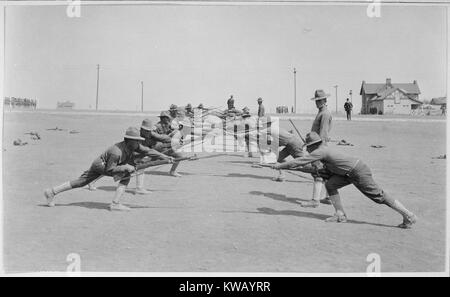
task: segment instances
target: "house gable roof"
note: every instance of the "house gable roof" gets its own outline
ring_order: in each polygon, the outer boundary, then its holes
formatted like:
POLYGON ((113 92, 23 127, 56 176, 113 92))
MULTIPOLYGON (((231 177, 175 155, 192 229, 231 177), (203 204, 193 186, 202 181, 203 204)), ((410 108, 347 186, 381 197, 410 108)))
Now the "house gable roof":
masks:
POLYGON ((391 88, 385 89, 369 100, 370 102, 375 101, 381 101, 387 99, 388 96, 398 90, 399 91, 404 94, 407 98, 416 103, 422 104, 424 103, 416 99, 410 94, 405 90, 398 87, 393 87, 391 88))
POLYGON ((415 95, 417 95, 421 93, 418 85, 417 82, 413 83, 397 83, 388 85, 387 83, 366 83, 363 81, 361 86, 360 95, 362 95, 364 90, 365 95, 366 94, 372 95, 376 94, 378 97, 386 91, 393 88, 397 88, 401 90, 406 94, 415 95))

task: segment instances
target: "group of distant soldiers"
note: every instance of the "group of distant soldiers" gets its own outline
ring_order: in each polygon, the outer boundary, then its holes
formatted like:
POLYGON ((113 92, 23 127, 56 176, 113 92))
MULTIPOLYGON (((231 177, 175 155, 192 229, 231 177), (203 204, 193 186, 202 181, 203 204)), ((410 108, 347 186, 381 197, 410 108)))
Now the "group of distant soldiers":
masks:
MULTIPOLYGON (((342 154, 331 149, 329 145, 332 125, 332 117, 327 108, 327 94, 322 90, 316 90, 313 100, 318 108, 318 112, 313 122, 310 133, 303 139, 299 132, 295 134, 280 127, 272 130, 261 130, 246 131, 246 145, 249 152, 249 157, 253 157, 249 148, 250 135, 256 133, 258 140, 265 133, 269 133, 268 137, 277 141, 280 150, 276 152, 278 156, 277 163, 271 167, 279 171, 279 175, 274 180, 282 182, 285 178, 282 170, 287 169, 305 171, 313 176, 313 192, 311 200, 300 204, 304 207, 318 207, 321 203, 333 205, 336 213, 325 221, 330 222, 346 222, 347 218, 339 194, 338 189, 353 183, 363 194, 375 202, 381 204, 385 204, 402 215, 403 221, 398 227, 409 228, 416 222, 416 216, 402 205, 399 201, 392 198, 374 181, 370 170, 360 159, 342 154), (325 187, 327 196, 322 200, 322 187, 325 187), (288 156, 293 157, 291 161, 285 161, 288 156)), ((121 203, 121 198, 132 176, 136 176, 136 194, 148 194, 144 186, 144 174, 143 170, 136 171, 136 164, 145 160, 164 160, 172 164, 169 175, 175 177, 182 176, 176 171, 180 160, 187 155, 174 147, 174 138, 181 142, 184 137, 178 138, 182 126, 191 124, 197 108, 201 113, 211 111, 201 104, 195 109, 188 103, 183 109, 172 104, 168 111, 162 111, 159 117, 159 122, 154 125, 150 119, 145 119, 142 123, 140 129, 131 127, 126 130, 123 141, 115 144, 95 159, 90 168, 82 174, 79 178, 45 190, 44 193, 49 207, 55 206, 55 196, 64 191, 89 185, 91 189, 95 189, 94 182, 102 176, 114 176, 122 174, 113 199, 109 206, 110 210, 129 211, 129 208, 121 203)), ((227 101, 227 110, 214 113, 224 119, 247 118, 251 116, 249 108, 245 107, 240 111, 234 105, 234 99, 232 94, 227 101)), ((266 117, 262 98, 258 98, 258 121, 263 120, 267 125, 271 120, 270 116, 266 117)), ((260 154, 265 154, 260 150, 260 154)))

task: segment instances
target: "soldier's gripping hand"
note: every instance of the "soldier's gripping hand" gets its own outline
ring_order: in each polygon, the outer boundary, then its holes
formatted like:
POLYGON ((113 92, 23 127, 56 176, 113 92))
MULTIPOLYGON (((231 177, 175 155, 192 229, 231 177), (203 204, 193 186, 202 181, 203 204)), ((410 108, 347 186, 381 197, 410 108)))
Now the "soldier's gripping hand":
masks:
POLYGON ((132 173, 135 171, 135 167, 129 164, 125 164, 123 168, 124 171, 131 174, 132 173))
POLYGON ((166 159, 168 160, 169 164, 175 163, 174 162, 174 158, 170 156, 169 155, 166 159))
POLYGON ((281 168, 281 164, 278 163, 273 165, 272 166, 271 168, 275 170, 280 170, 281 168))

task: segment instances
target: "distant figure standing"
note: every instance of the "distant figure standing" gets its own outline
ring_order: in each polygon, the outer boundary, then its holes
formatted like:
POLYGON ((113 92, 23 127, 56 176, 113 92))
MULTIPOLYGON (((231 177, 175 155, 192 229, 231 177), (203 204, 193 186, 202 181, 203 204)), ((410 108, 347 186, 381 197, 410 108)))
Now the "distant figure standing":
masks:
POLYGON ((263 104, 262 103, 263 101, 261 97, 260 96, 257 100, 259 106, 258 109, 258 117, 264 117, 265 115, 265 109, 263 104))
POLYGON ((446 104, 445 103, 441 105, 441 108, 442 114, 440 115, 445 116, 446 114, 446 104))
POLYGON ((230 95, 230 97, 227 101, 227 110, 225 110, 225 115, 229 117, 235 117, 242 114, 241 113, 241 112, 235 108, 234 104, 234 100, 233 95, 230 95))
POLYGON ((344 105, 344 108, 346 112, 347 118, 347 120, 351 120, 351 113, 353 106, 351 102, 350 102, 348 98, 347 99, 344 105))

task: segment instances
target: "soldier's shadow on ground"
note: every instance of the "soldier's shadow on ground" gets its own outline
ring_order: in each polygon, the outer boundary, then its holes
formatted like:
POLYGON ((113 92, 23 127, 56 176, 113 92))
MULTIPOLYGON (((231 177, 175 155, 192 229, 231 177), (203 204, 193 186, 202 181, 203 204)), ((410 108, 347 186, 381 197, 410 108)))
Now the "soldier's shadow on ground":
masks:
MULTIPOLYGON (((276 181, 273 181, 273 177, 269 176, 257 175, 252 174, 234 173, 230 173, 226 175, 214 175, 212 176, 222 177, 241 178, 251 178, 255 179, 268 180, 275 182, 276 181)), ((310 183, 310 181, 290 180, 284 180, 284 182, 304 183, 310 183)))
POLYGON ((280 194, 272 193, 257 191, 250 191, 249 194, 257 196, 262 196, 273 199, 274 200, 292 203, 298 205, 303 201, 309 201, 308 199, 292 198, 285 195, 280 194))
MULTIPOLYGON (((88 201, 84 202, 77 202, 66 204, 56 204, 55 207, 80 207, 90 209, 104 210, 108 210, 109 212, 109 207, 110 203, 98 202, 91 202, 88 201)), ((151 207, 135 205, 131 205, 126 203, 123 204, 125 205, 132 209, 147 208, 151 208, 151 207)), ((46 205, 42 204, 38 206, 47 207, 47 205, 46 205)))
MULTIPOLYGON (((275 210, 270 208, 264 207, 262 208, 257 208, 257 212, 245 212, 248 213, 260 214, 273 215, 287 215, 301 217, 318 219, 323 221, 327 218, 331 216, 332 215, 327 215, 307 212, 291 210, 275 210)), ((378 227, 399 228, 396 226, 388 225, 384 224, 374 223, 362 221, 348 219, 346 223, 355 224, 360 224, 378 226, 378 227)), ((331 224, 333 223, 328 223, 331 224)))
MULTIPOLYGON (((260 213, 270 215, 289 215, 301 217, 314 218, 324 220, 332 215, 317 214, 317 213, 299 211, 291 210, 285 210, 279 211, 269 208, 257 208, 258 212, 246 212, 249 213, 254 213, 258 214, 260 213)), ((285 195, 278 194, 274 193, 269 193, 258 191, 252 191, 248 194, 259 196, 263 196, 274 200, 292 203, 300 206, 300 201, 311 201, 308 199, 292 198, 285 195)), ((346 223, 359 224, 364 224, 377 226, 384 227, 396 228, 396 226, 387 225, 383 224, 373 223, 348 219, 346 223)))
MULTIPOLYGON (((115 192, 117 188, 116 186, 100 186, 96 188, 98 190, 111 192, 115 192)), ((151 192, 169 192, 173 190, 169 190, 151 189, 145 189, 151 192)), ((131 188, 127 188, 126 191, 128 193, 134 194, 135 189, 131 188)))

